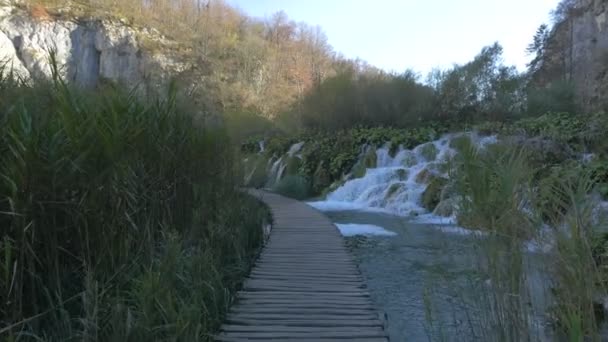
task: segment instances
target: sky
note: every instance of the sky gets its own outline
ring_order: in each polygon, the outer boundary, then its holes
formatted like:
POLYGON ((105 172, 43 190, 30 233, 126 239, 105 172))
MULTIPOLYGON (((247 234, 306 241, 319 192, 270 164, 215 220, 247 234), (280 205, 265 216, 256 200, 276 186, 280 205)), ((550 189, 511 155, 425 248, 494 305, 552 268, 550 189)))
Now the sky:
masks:
POLYGON ((388 71, 401 72, 411 68, 424 76, 435 67, 444 68, 468 62, 486 46, 498 41, 504 48, 504 62, 509 65, 514 65, 523 71, 530 58, 525 51, 538 27, 543 23, 550 23, 550 11, 557 6, 559 0, 227 0, 232 4, 254 17, 265 18, 280 10, 284 10, 292 20, 321 26, 334 50, 349 58, 360 58, 375 66, 388 71))

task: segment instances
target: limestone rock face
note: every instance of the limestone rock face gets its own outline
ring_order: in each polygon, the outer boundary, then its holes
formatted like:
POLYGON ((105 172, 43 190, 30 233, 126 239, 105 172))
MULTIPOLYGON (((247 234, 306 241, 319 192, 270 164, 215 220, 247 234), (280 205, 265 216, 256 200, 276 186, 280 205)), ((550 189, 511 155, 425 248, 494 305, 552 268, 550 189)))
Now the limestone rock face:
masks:
POLYGON ((535 81, 543 86, 559 80, 570 80, 574 85, 579 106, 586 111, 604 110, 608 105, 608 100, 605 95, 608 91, 608 0, 579 0, 569 16, 554 27, 547 44, 545 56, 540 69, 535 75, 535 81))
POLYGON ((86 87, 93 87, 103 80, 111 80, 130 86, 145 84, 160 84, 170 76, 174 76, 188 69, 189 65, 179 57, 170 53, 171 49, 166 47, 173 44, 155 32, 133 28, 121 22, 91 19, 67 19, 37 18, 14 6, 0 4, 0 60, 20 75, 28 77, 50 77, 52 72, 49 61, 50 51, 54 51, 56 62, 61 76, 68 81, 86 87), (146 49, 141 46, 142 37, 160 48, 156 49, 146 49))

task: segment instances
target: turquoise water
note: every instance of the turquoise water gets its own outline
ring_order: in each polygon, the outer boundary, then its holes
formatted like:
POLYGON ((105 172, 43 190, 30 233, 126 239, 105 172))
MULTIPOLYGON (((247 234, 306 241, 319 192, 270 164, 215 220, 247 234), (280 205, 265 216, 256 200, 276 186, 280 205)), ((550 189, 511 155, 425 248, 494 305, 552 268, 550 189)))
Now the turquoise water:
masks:
MULTIPOLYGON (((480 325, 484 318, 484 299, 489 289, 488 282, 479 271, 481 265, 477 252, 483 237, 453 226, 436 226, 409 222, 402 217, 383 214, 351 211, 325 213, 337 224, 369 224, 382 227, 396 235, 346 237, 347 244, 352 251, 366 280, 376 306, 388 316, 388 331, 392 341, 488 341, 488 336, 480 332, 480 325)), ((530 303, 530 307, 545 308, 547 304, 545 287, 547 282, 542 276, 539 265, 542 255, 529 257, 528 280, 531 285, 534 300, 530 303)), ((537 327, 532 340, 552 340, 546 336, 548 328, 543 322, 543 317, 531 315, 531 319, 537 327)))

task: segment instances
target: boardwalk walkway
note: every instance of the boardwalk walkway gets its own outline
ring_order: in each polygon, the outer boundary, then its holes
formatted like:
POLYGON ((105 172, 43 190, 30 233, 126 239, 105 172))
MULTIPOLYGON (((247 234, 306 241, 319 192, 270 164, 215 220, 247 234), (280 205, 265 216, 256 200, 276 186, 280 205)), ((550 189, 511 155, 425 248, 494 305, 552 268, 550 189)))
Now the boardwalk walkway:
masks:
POLYGON ((229 342, 238 341, 327 341, 388 342, 381 317, 373 307, 362 278, 348 251, 338 230, 324 215, 303 203, 277 195, 259 191, 251 192, 268 204, 274 215, 274 226, 269 240, 250 276, 239 293, 237 302, 232 308, 217 340, 229 342))

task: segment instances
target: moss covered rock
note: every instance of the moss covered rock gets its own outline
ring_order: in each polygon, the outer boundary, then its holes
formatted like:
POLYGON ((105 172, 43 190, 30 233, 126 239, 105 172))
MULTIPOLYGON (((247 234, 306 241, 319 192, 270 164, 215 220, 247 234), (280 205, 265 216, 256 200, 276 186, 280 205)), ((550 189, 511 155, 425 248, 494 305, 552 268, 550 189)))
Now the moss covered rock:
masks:
POLYGON ((399 191, 403 189, 405 185, 402 183, 393 183, 395 184, 391 184, 391 185, 387 191, 385 197, 386 200, 392 199, 399 191))
POLYGON ((398 169, 395 171, 396 175, 400 181, 405 181, 408 179, 409 175, 409 171, 405 169, 398 169))
POLYGON ((423 145, 420 151, 421 155, 428 161, 434 161, 436 158, 438 154, 438 150, 436 146, 432 143, 428 143, 424 145, 423 145))
POLYGON ((361 178, 365 176, 367 171, 367 169, 364 164, 364 163, 360 161, 354 166, 351 172, 352 179, 353 178, 361 178))
POLYGON ((420 184, 427 183, 428 183, 432 174, 431 173, 428 169, 426 169, 426 168, 422 170, 417 174, 415 179, 417 183, 422 183, 420 184))
POLYGON ((425 190, 422 195, 422 204, 424 208, 430 211, 433 211, 441 201, 441 193, 448 180, 444 178, 432 176, 430 180, 429 184, 425 190))
POLYGON ((377 166, 377 157, 375 149, 371 148, 369 148, 364 155, 362 160, 363 164, 366 168, 376 168, 377 166))
POLYGON ((416 156, 412 153, 408 153, 405 157, 402 162, 402 165, 406 167, 411 167, 418 163, 416 156))
POLYGON ((377 157, 375 149, 369 148, 351 170, 351 178, 361 178, 365 176, 368 168, 373 168, 377 167, 377 157))

